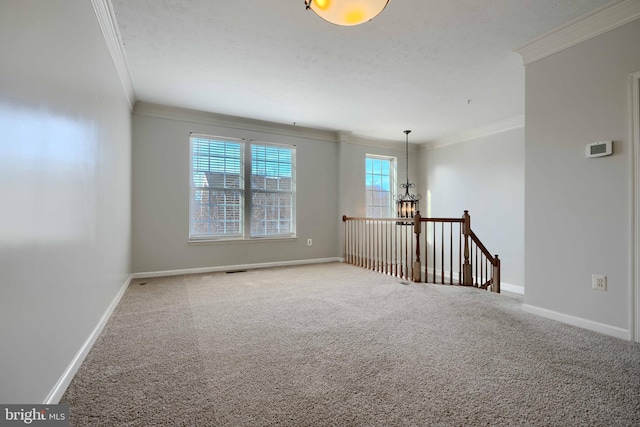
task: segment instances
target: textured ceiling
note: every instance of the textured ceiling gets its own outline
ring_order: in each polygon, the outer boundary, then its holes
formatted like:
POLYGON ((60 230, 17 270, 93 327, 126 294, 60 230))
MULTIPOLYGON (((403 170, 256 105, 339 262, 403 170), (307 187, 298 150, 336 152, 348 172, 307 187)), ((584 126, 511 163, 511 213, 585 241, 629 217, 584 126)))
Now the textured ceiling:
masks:
POLYGON ((350 131, 361 136, 398 141, 404 140, 403 129, 412 129, 411 142, 427 142, 524 115, 524 69, 521 58, 514 50, 534 38, 605 4, 609 0, 391 0, 382 14, 372 21, 356 27, 340 27, 327 23, 305 8, 303 0, 112 0, 138 100, 242 117, 323 129, 350 131))

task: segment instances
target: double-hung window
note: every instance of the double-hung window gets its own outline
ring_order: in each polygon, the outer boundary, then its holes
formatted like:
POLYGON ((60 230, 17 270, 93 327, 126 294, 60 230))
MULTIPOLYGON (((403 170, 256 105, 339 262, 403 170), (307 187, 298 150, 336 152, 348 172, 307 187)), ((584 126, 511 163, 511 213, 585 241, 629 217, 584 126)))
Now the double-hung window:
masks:
POLYGON ((392 190, 395 186, 395 158, 368 154, 366 156, 365 178, 366 186, 366 216, 372 218, 387 218, 393 216, 393 212, 394 200, 392 190))
POLYGON ((190 138, 191 152, 191 184, 189 240, 200 240, 291 237, 295 236, 295 174, 296 168, 295 147, 256 142, 247 143, 243 140, 192 134, 190 138))
POLYGON ((251 206, 251 237, 292 236, 295 232, 295 149, 291 147, 286 147, 251 143, 251 191, 252 195, 251 206))
POLYGON ((191 135, 191 192, 190 215, 190 239, 200 239, 226 237, 243 237, 244 231, 244 142, 240 140, 230 140, 214 139, 210 137, 191 135))

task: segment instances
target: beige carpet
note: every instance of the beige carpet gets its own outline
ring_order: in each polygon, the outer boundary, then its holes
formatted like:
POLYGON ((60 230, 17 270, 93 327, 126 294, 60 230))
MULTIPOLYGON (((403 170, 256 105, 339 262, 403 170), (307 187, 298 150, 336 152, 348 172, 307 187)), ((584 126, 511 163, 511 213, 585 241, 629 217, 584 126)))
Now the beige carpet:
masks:
POLYGON ((404 284, 397 279, 344 264, 328 264, 252 271, 230 274, 220 273, 133 281, 60 403, 70 403, 72 426, 475 426, 640 426, 640 346, 524 313, 517 298, 474 289, 430 284, 404 284))

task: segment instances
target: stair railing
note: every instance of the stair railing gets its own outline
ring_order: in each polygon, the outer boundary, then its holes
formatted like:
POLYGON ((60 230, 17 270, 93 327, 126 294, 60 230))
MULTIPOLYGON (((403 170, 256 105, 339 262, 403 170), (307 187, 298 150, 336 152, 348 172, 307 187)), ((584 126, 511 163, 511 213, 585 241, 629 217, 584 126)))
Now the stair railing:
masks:
POLYGON ((461 218, 422 218, 419 212, 412 219, 382 218, 363 218, 343 216, 344 228, 344 261, 350 264, 416 282, 426 282, 443 284, 472 286, 500 293, 500 258, 490 253, 471 228, 471 219, 467 210, 461 218))
POLYGON ((344 259, 346 263, 409 280, 413 277, 412 265, 414 253, 414 245, 413 228, 408 226, 413 224, 414 219, 402 219, 402 223, 397 218, 370 218, 348 217, 344 215, 343 219, 344 225, 344 259))

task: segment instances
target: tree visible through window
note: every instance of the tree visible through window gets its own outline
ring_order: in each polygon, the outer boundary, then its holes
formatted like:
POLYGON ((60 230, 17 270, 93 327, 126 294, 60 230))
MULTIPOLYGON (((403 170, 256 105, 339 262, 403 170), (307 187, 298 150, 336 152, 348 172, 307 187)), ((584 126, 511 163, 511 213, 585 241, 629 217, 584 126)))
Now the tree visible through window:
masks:
POLYGON ((373 218, 384 218, 393 216, 393 197, 392 190, 395 180, 395 159, 390 157, 366 155, 366 173, 365 177, 366 185, 366 216, 373 218))
POLYGON ((247 146, 244 141, 192 135, 190 139, 191 145, 191 190, 189 239, 232 238, 245 238, 245 228, 250 229, 250 237, 285 237, 295 235, 295 147, 280 146, 263 143, 253 143, 247 146), (245 192, 245 182, 250 183, 250 192, 245 192))

